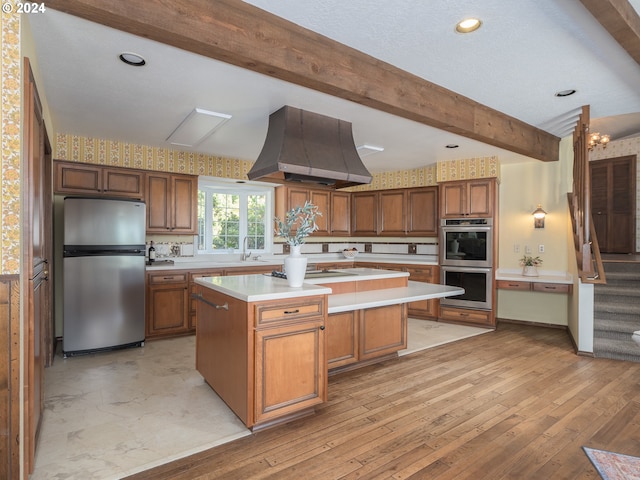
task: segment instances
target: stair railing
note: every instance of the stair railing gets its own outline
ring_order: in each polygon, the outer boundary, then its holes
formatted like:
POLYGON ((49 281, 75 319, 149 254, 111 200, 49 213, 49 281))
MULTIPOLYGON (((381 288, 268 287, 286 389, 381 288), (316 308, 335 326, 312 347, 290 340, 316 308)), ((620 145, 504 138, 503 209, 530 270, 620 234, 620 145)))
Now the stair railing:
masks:
POLYGON ((584 283, 606 283, 604 271, 595 229, 592 222, 590 201, 591 193, 588 147, 588 141, 590 117, 590 107, 587 105, 582 107, 582 111, 579 117, 573 136, 574 153, 573 176, 573 193, 568 194, 569 203, 572 222, 573 240, 579 275, 584 283))

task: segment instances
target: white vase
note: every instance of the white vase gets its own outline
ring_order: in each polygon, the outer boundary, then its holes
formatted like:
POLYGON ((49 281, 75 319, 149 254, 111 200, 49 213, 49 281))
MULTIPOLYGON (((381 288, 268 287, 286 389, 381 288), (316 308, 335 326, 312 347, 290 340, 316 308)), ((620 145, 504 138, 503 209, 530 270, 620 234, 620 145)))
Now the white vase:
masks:
POLYGON ((285 270, 287 277, 287 282, 290 287, 301 287, 304 281, 308 259, 300 254, 301 245, 291 246, 290 255, 285 258, 284 262, 285 270))
POLYGON ((536 266, 525 266, 527 265, 523 266, 523 271, 522 276, 537 277, 538 275, 538 271, 536 266))

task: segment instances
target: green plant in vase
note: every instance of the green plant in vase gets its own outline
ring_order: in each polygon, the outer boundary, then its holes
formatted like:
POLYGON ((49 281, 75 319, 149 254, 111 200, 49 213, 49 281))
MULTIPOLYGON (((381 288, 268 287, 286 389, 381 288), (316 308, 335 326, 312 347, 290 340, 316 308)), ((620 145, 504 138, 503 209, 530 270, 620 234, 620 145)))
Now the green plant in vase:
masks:
POLYGON ((288 211, 285 215, 284 221, 275 216, 275 223, 276 227, 275 232, 276 236, 284 239, 286 243, 292 246, 298 246, 304 244, 308 236, 319 228, 316 222, 316 216, 323 216, 318 210, 317 206, 309 202, 305 202, 303 206, 296 207, 288 211))

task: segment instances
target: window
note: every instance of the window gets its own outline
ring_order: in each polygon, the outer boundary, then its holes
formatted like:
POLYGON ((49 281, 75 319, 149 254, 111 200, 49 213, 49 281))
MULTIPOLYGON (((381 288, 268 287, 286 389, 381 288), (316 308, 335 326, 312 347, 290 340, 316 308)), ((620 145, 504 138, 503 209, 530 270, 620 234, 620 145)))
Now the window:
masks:
POLYGON ((238 185, 201 177, 199 181, 198 198, 198 252, 203 253, 222 253, 241 252, 244 247, 243 243, 246 237, 246 249, 255 252, 266 252, 272 241, 272 203, 273 193, 272 188, 260 185, 238 185))

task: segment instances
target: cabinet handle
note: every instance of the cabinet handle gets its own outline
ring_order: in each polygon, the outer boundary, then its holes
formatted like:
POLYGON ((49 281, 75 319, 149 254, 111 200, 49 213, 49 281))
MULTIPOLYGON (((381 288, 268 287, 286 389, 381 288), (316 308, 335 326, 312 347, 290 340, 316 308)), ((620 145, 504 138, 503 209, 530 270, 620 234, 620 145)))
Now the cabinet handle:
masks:
POLYGON ((518 284, 509 283, 508 286, 513 287, 517 287, 520 285, 518 284))
POLYGON ((284 314, 295 314, 300 312, 300 310, 298 309, 294 310, 288 311, 284 311, 284 314))
POLYGON ((464 317, 469 316, 469 315, 470 314, 466 313, 459 312, 459 315, 464 317))
POLYGON ((229 306, 227 301, 223 305, 219 305, 209 301, 203 298, 202 294, 192 294, 191 297, 195 299, 199 300, 219 310, 220 309, 229 310, 229 306))

